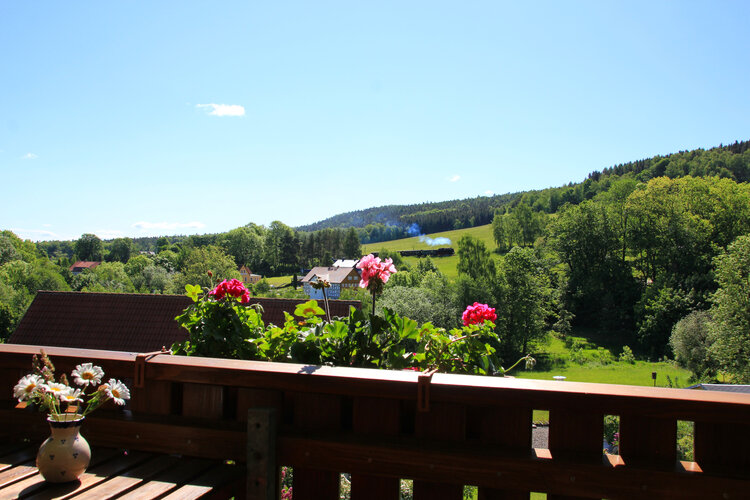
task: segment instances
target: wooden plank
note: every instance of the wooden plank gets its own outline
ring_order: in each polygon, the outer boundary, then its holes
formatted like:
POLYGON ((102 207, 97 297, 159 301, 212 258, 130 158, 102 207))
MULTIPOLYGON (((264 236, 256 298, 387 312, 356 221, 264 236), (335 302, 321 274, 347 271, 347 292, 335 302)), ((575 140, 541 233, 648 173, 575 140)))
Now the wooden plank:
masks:
POLYGON ((236 420, 242 422, 246 422, 249 409, 258 408, 271 408, 276 410, 277 423, 280 416, 283 410, 283 393, 279 391, 249 388, 240 388, 237 392, 237 407, 236 420))
MULTIPOLYGON (((495 449, 531 453, 532 419, 533 411, 529 408, 512 408, 485 407, 471 409, 469 413, 471 426, 475 426, 481 446, 495 449)), ((528 500, 530 492, 506 489, 496 489, 480 487, 478 491, 478 500, 528 500)), ((495 474, 500 477, 507 475, 507 471, 498 470, 495 474)))
POLYGON ((182 415, 189 417, 196 417, 218 419, 223 416, 223 408, 224 402, 223 391, 223 387, 212 385, 186 383, 183 388, 183 402, 182 415))
POLYGON ((213 467, 198 477, 191 480, 189 484, 184 485, 161 499, 164 500, 190 500, 208 497, 228 498, 232 497, 243 498, 245 490, 245 472, 244 467, 224 464, 218 464, 213 467))
POLYGON ((149 414, 167 415, 171 413, 171 406, 173 395, 173 382, 166 381, 146 380, 146 385, 142 388, 131 388, 131 399, 129 403, 130 409, 134 412, 149 414))
POLYGON ((7 470, 15 465, 27 462, 35 459, 39 447, 31 446, 25 446, 21 448, 17 446, 13 447, 9 446, 5 449, 13 450, 11 452, 3 454, 0 458, 0 472, 7 470))
POLYGON ((694 428, 694 448, 695 460, 704 472, 713 474, 746 477, 750 477, 750 458, 747 453, 750 448, 750 425, 732 425, 725 423, 713 423, 696 421, 694 428))
POLYGON ((15 484, 9 489, 3 489, 0 496, 6 495, 10 498, 23 494, 24 498, 38 500, 54 498, 59 499, 70 498, 85 490, 146 460, 148 455, 141 453, 132 453, 124 455, 116 450, 106 449, 95 449, 92 455, 92 463, 87 471, 76 481, 68 483, 46 483, 40 475, 34 476, 15 484))
POLYGON ((31 476, 38 475, 38 471, 34 460, 28 460, 30 461, 18 464, 0 473, 0 488, 31 476))
POLYGON ((660 467, 668 469, 673 468, 676 460, 676 442, 677 424, 675 419, 659 419, 630 414, 623 414, 620 419, 620 439, 619 452, 628 466, 636 466, 660 467))
POLYGON ((247 411, 247 498, 253 500, 274 500, 278 498, 279 482, 279 468, 276 461, 276 436, 277 422, 275 409, 252 409, 247 411))
MULTIPOLYGON (((290 395, 294 408, 293 421, 295 428, 302 430, 319 431, 338 431, 341 426, 341 399, 336 396, 311 393, 295 393, 290 395)), ((340 471, 330 471, 322 470, 314 466, 300 467, 293 463, 293 493, 295 500, 338 500, 340 481, 340 471)), ((307 449, 303 452, 309 457, 316 455, 317 449, 307 449)))
MULTIPOLYGON (((246 427, 242 423, 219 420, 210 422, 199 419, 172 417, 166 419, 159 417, 144 417, 137 419, 114 418, 98 412, 95 416, 87 417, 83 425, 82 434, 92 444, 103 447, 138 449, 145 451, 180 454, 197 457, 234 460, 244 463, 246 458, 246 427), (111 432, 114 427, 118 432, 111 432)), ((49 436, 49 425, 40 418, 18 420, 18 410, 0 410, 0 425, 12 426, 19 437, 32 437, 32 442, 40 444, 49 436)))
MULTIPOLYGON (((552 456, 555 460, 591 463, 601 463, 603 452, 602 444, 603 440, 603 414, 589 411, 587 407, 577 411, 570 411, 566 409, 553 409, 550 413, 549 448, 552 456)), ((573 500, 581 497, 550 494, 547 500, 573 500)), ((573 473, 568 473, 561 480, 567 480, 573 483, 577 480, 577 475, 573 473)))
POLYGON ((204 473, 212 467, 216 466, 216 462, 204 459, 197 459, 181 458, 177 466, 168 469, 152 477, 142 485, 117 498, 120 499, 139 500, 149 498, 156 498, 174 491, 197 476, 204 473))
POLYGON ((179 458, 165 455, 152 456, 148 461, 147 461, 132 469, 130 469, 95 486, 76 496, 76 500, 99 500, 105 498, 112 498, 120 495, 143 483, 153 476, 158 474, 178 463, 179 458))
MULTIPOLYGON (((429 411, 425 412, 417 412, 415 426, 416 436, 420 438, 433 439, 443 441, 464 441, 466 432, 466 407, 457 405, 434 402, 430 402, 429 411)), ((415 478, 413 485, 414 500, 431 499, 440 500, 463 499, 463 485, 441 482, 426 481, 415 478)), ((425 466, 434 467, 427 456, 428 460, 425 466)))
MULTIPOLYGON (((397 436, 400 429, 401 410, 400 401, 392 399, 376 398, 355 398, 353 406, 353 429, 355 433, 372 437, 377 436, 397 436)), ((396 477, 385 477, 366 474, 353 474, 351 476, 351 500, 375 500, 379 499, 388 500, 398 500, 400 495, 400 479, 396 477)))

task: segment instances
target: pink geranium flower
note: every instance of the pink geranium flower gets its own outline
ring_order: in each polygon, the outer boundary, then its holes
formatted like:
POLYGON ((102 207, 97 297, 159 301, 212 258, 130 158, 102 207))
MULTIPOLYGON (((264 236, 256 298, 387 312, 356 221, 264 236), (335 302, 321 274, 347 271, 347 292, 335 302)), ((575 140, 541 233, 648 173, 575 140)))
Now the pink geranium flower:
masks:
POLYGON ((388 280, 391 274, 398 272, 393 264, 392 259, 388 258, 383 261, 378 257, 370 254, 361 258, 356 267, 361 270, 361 280, 359 286, 368 289, 372 292, 376 291, 378 292, 382 291, 382 287, 388 280))
POLYGON ((464 327, 473 324, 480 324, 487 320, 494 322, 498 318, 495 312, 495 308, 491 308, 486 304, 476 302, 472 305, 468 305, 462 316, 464 327))
POLYGON ((244 304, 248 303, 251 295, 242 282, 236 279, 232 279, 228 281, 226 279, 219 284, 208 294, 216 300, 221 300, 227 296, 240 299, 241 303, 244 304))

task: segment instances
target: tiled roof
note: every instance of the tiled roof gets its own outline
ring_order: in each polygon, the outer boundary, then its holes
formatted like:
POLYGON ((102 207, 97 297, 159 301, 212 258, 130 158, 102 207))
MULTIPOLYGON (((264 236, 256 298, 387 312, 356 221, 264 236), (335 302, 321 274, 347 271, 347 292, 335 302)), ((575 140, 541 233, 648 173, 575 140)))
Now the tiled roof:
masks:
POLYGON ((329 283, 342 283, 348 275, 349 276, 353 269, 352 267, 315 267, 309 271, 305 277, 300 282, 305 283, 310 282, 315 275, 324 276, 328 276, 329 283))
MULTIPOLYGON (((162 346, 170 347, 174 342, 184 340, 188 332, 174 320, 192 301, 185 295, 129 294, 68 292, 39 291, 8 343, 121 351, 138 353, 160 350, 162 346)), ((263 318, 266 324, 273 323, 279 325, 284 322, 284 310, 293 313, 296 306, 306 300, 297 299, 251 298, 250 303, 259 303, 264 307, 263 318)), ((360 301, 330 300, 331 316, 347 316, 350 305, 360 307, 360 301)))
POLYGON ((98 261, 76 261, 70 268, 71 271, 76 268, 81 269, 92 269, 100 265, 102 263, 98 261))

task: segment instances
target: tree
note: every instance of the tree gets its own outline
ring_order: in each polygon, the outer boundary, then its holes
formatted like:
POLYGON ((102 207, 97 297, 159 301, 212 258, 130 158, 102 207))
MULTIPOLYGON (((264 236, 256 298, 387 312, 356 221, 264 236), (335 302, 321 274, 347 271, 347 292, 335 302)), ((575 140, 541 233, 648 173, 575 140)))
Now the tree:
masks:
POLYGON ((675 360, 678 364, 690 370, 693 374, 693 380, 711 380, 715 378, 717 366, 716 362, 710 354, 711 342, 709 332, 712 317, 708 311, 693 311, 675 324, 669 342, 674 354, 675 360))
POLYGON ((125 265, 120 262, 106 262, 99 265, 91 271, 84 271, 91 280, 83 286, 82 291, 91 292, 104 292, 131 293, 135 291, 134 285, 125 270, 125 265))
POLYGON ((715 259, 716 275, 719 287, 712 298, 711 312, 713 320, 710 331, 712 342, 711 352, 716 358, 722 369, 732 376, 735 383, 750 383, 750 278, 750 234, 740 237, 728 247, 727 251, 715 259))
POLYGON ((262 238, 258 232, 252 228, 246 226, 234 229, 223 235, 219 239, 219 243, 229 255, 233 257, 237 266, 248 265, 252 268, 262 259, 263 247, 263 242, 262 238))
POLYGON ((486 248, 484 242, 468 235, 463 235, 458 242, 458 251, 459 261, 457 267, 458 273, 466 275, 474 279, 491 279, 495 274, 495 264, 490 253, 486 248))
POLYGON ((504 347, 505 355, 519 353, 527 355, 530 341, 543 337, 545 333, 546 319, 551 315, 553 291, 548 274, 542 261, 538 259, 533 249, 514 247, 504 258, 501 272, 503 276, 498 315, 498 330, 504 347))
POLYGON ((568 273, 566 298, 579 323, 619 330, 631 330, 633 326, 633 308, 639 293, 638 284, 632 275, 632 271, 621 250, 621 242, 610 212, 603 202, 587 201, 577 205, 569 205, 549 226, 551 244, 567 267, 568 273))
POLYGON ((103 243, 95 234, 85 233, 75 243, 74 247, 76 256, 78 260, 87 261, 103 261, 103 243))
POLYGON ((110 245, 109 252, 107 256, 107 262, 120 262, 124 264, 128 262, 133 251, 134 247, 132 240, 128 238, 116 238, 110 245))
POLYGON ((520 203, 513 211, 511 215, 520 229, 522 241, 523 245, 532 245, 537 237, 541 234, 541 229, 542 223, 541 218, 541 214, 533 211, 529 204, 525 203, 520 203))
POLYGON ((233 258, 226 254, 220 247, 210 245, 205 247, 192 248, 186 255, 183 268, 179 276, 175 276, 173 284, 175 292, 179 293, 184 292, 184 285, 189 284, 198 285, 202 287, 212 288, 218 280, 240 279, 240 275, 233 258))
POLYGON ((357 231, 354 227, 350 227, 347 231, 345 237, 343 245, 343 253, 345 258, 350 259, 358 259, 362 254, 361 246, 359 238, 357 231))

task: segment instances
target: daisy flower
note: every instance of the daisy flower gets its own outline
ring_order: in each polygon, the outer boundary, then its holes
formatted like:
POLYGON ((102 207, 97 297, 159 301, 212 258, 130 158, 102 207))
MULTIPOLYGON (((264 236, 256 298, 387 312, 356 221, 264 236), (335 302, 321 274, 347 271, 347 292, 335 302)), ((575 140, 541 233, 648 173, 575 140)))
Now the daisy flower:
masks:
POLYGON ((43 379, 39 376, 34 374, 23 376, 14 387, 14 397, 18 398, 19 402, 30 399, 39 386, 44 383, 43 379))
POLYGON ((72 371, 71 375, 74 377, 74 381, 77 385, 88 386, 88 385, 95 386, 100 383, 104 373, 101 367, 95 366, 91 363, 85 363, 76 366, 76 369, 72 371))
POLYGON ((82 390, 78 389, 69 388, 70 390, 66 393, 61 394, 59 397, 61 401, 70 404, 77 402, 82 402, 81 396, 82 390))
POLYGON ((106 385, 106 392, 107 396, 113 399, 115 403, 119 405, 123 405, 127 399, 130 399, 130 394, 129 390, 125 384, 118 380, 110 379, 106 385))
POLYGON ((63 397, 61 396, 70 392, 71 388, 64 384, 53 382, 48 383, 42 386, 45 391, 46 392, 51 394, 58 398, 63 397))

